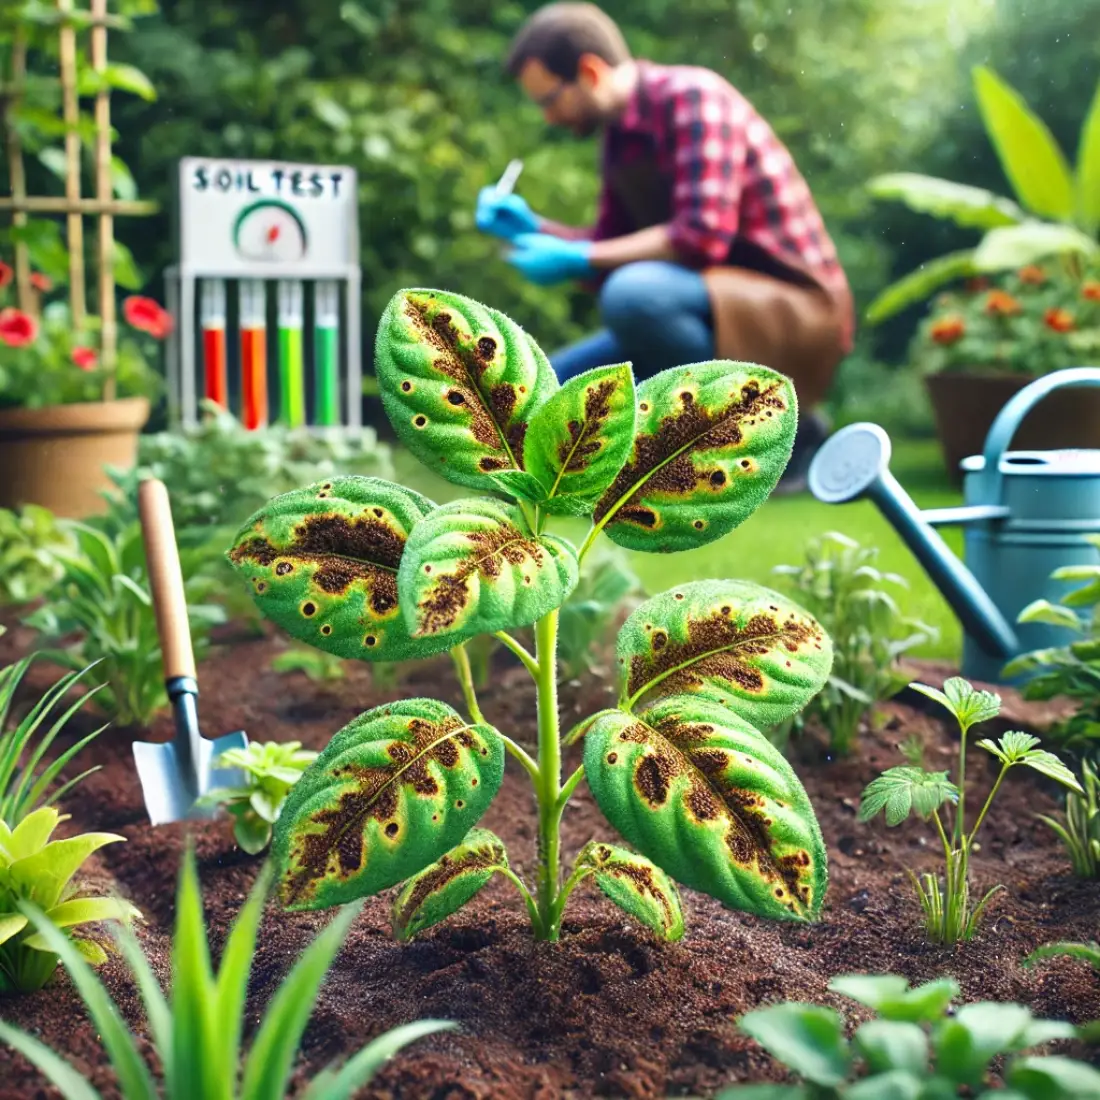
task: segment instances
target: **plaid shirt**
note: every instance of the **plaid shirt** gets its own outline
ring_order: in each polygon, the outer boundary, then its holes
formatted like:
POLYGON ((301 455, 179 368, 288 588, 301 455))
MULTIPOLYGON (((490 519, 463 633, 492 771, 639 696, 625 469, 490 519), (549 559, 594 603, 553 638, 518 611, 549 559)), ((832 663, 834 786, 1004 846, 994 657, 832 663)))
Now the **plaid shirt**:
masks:
POLYGON ((846 313, 845 343, 849 345, 854 324, 849 286, 835 249, 806 183, 785 146, 747 100, 717 73, 699 67, 658 65, 639 61, 639 83, 622 117, 605 131, 603 154, 604 184, 592 240, 617 238, 647 226, 637 223, 609 182, 609 177, 644 159, 652 161, 665 181, 671 242, 683 263, 696 268, 729 263, 755 268, 779 265, 810 277, 836 299, 846 313), (755 263, 750 257, 763 253, 769 263, 755 263))

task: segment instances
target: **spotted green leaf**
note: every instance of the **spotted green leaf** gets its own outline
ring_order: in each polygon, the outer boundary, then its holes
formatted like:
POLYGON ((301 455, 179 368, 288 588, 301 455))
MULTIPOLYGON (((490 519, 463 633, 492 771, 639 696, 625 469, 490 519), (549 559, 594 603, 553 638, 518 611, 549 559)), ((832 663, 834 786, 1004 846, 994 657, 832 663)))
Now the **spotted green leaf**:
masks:
POLYGON ((647 694, 696 693, 723 704, 761 730, 776 724, 802 709, 825 684, 832 665, 832 645, 826 633, 811 615, 789 599, 759 585, 738 581, 694 581, 643 602, 627 619, 617 637, 621 702, 629 710, 647 694))
POLYGON ((468 487, 488 489, 486 474, 509 469, 522 469, 524 439, 533 410, 559 387, 547 358, 532 338, 506 315, 458 294, 428 289, 406 289, 393 296, 380 321, 376 344, 376 370, 384 408, 399 438, 423 462, 449 480, 468 487))
POLYGON ((664 940, 679 941, 684 933, 684 923, 679 894, 674 882, 667 874, 645 857, 620 846, 591 840, 575 861, 578 868, 591 868, 596 884, 609 899, 664 940))
POLYGON ((365 712, 339 732, 291 790, 274 829, 272 849, 283 903, 288 909, 315 909, 341 904, 376 893, 411 877, 460 842, 483 814, 500 786, 505 755, 499 735, 488 724, 467 724, 451 707, 433 700, 411 698, 365 712))
POLYGON ((551 513, 576 514, 583 509, 589 511, 619 473, 631 450, 635 429, 636 416, 633 374, 629 364, 592 369, 570 380, 533 414, 524 444, 524 465, 548 490, 542 506, 551 513))
POLYGON ((436 505, 411 490, 375 477, 341 476, 275 497, 244 524, 227 556, 249 587, 263 614, 296 639, 343 658, 389 661, 413 659, 439 652, 448 644, 436 639, 411 639, 398 606, 397 572, 411 531, 436 505))
POLYGON ((461 843, 408 881, 395 900, 392 911, 392 926, 395 937, 403 942, 449 917, 470 900, 485 886, 497 871, 508 867, 508 859, 503 843, 489 830, 474 827, 461 843))
POLYGON ((413 637, 459 637, 528 625, 561 605, 578 582, 578 566, 575 550, 566 542, 550 535, 533 537, 519 509, 486 497, 457 500, 437 509, 417 525, 408 542, 398 575, 398 591, 406 625, 413 637))
POLYGON ((672 552, 694 548, 721 538, 751 515, 775 487, 791 455, 797 419, 797 401, 790 380, 766 367, 730 361, 715 361, 664 371, 645 381, 637 390, 638 416, 634 443, 628 459, 595 508, 594 517, 614 542, 629 549, 653 552, 672 552))
POLYGON ((624 838, 680 882, 709 894, 730 907, 777 919, 815 919, 822 907, 827 881, 826 851, 808 795, 784 757, 762 734, 724 707, 696 696, 679 695, 666 698, 639 715, 610 711, 596 721, 585 736, 585 774, 600 809, 624 838))

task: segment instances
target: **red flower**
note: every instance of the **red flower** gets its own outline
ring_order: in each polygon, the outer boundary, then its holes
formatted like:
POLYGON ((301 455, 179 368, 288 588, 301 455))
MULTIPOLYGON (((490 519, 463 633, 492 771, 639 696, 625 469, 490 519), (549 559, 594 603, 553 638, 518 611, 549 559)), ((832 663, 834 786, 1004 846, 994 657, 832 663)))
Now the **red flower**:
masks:
POLYGON ((1046 280, 1046 273, 1044 269, 1037 265, 1031 264, 1023 267, 1019 270, 1018 275, 1019 279, 1025 284, 1038 286, 1043 284, 1046 280))
POLYGON ((6 263, 0 260, 0 290, 10 284, 13 278, 13 269, 6 263))
POLYGON ((98 357, 96 353, 93 349, 81 346, 73 347, 72 354, 72 361, 78 368, 84 371, 90 371, 94 369, 98 362, 98 357))
POLYGON ((53 289, 53 284, 51 278, 40 272, 33 272, 30 277, 31 286, 36 290, 42 293, 47 293, 53 289))
POLYGON ((1056 332, 1063 333, 1071 331, 1074 327, 1074 317, 1068 310, 1059 308, 1049 308, 1044 315, 1044 321, 1047 326, 1056 332))
POLYGON ((1082 297, 1087 300, 1092 301, 1100 301, 1100 282, 1089 280, 1084 283, 1082 287, 1082 297))
POLYGON ((170 314, 151 298, 139 296, 130 296, 123 301, 123 311, 126 321, 134 328, 147 333, 159 340, 165 339, 173 330, 173 321, 170 314))
POLYGON ((38 332, 38 325, 33 317, 17 309, 8 307, 0 311, 0 341, 10 347, 20 347, 28 345, 36 339, 38 332))
POLYGON ((984 310, 990 315, 1012 316, 1021 312, 1021 307, 1019 301, 1007 292, 1000 290, 991 290, 987 296, 984 310))
POLYGON ((952 344, 961 338, 965 334, 966 328, 963 318, 956 316, 948 316, 933 323, 930 329, 930 337, 934 342, 945 345, 952 344))

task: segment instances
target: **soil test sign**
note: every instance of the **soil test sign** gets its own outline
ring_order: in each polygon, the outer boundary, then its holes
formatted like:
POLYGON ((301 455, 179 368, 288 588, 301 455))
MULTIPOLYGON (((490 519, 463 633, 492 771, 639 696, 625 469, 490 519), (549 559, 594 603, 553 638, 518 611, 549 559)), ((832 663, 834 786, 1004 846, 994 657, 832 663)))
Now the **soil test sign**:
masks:
POLYGON ((180 267, 195 274, 231 278, 304 278, 337 276, 358 264, 358 212, 356 172, 348 166, 298 164, 270 161, 183 158, 179 163, 180 267))

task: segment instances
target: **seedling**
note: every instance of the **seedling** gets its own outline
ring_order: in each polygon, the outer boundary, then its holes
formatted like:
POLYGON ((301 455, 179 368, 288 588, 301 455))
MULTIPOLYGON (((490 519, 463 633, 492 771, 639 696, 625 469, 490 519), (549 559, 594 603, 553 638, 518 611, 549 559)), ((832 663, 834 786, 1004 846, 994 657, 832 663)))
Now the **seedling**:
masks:
POLYGON ((116 898, 77 897, 72 878, 90 855, 104 845, 125 840, 122 836, 105 833, 88 833, 61 840, 50 841, 59 823, 69 818, 47 805, 28 814, 13 830, 0 821, 0 994, 25 993, 40 989, 51 978, 65 952, 75 953, 98 965, 107 960, 102 946, 91 939, 73 937, 71 930, 88 923, 110 920, 127 921, 140 915, 134 907, 116 898), (26 912, 26 903, 34 903, 40 918, 31 921, 26 912))
POLYGON ((234 834, 239 847, 250 854, 258 854, 270 843, 273 825, 277 820, 288 793, 301 776, 304 770, 317 756, 316 752, 301 749, 300 741, 288 742, 251 743, 244 749, 236 748, 223 753, 214 760, 214 767, 220 769, 240 769, 248 781, 240 787, 218 788, 208 792, 199 802, 206 805, 223 805, 234 818, 234 834))
POLYGON ((789 764, 758 730, 796 713, 824 685, 832 660, 830 641, 812 615, 772 591, 741 581, 696 581, 647 600, 627 619, 618 636, 618 705, 586 718, 571 736, 585 739, 584 763, 564 781, 557 695, 559 614, 601 533, 623 548, 668 554, 717 540, 750 516, 775 486, 790 456, 796 424, 796 398, 790 380, 761 366, 719 360, 666 371, 635 387, 629 364, 594 369, 560 386, 538 345, 507 316, 455 294, 411 289, 393 297, 380 323, 375 362, 383 402, 398 435, 419 458, 452 482, 496 496, 468 497, 440 506, 407 488, 375 478, 338 477, 275 498, 245 524, 228 554, 267 617, 300 640, 343 657, 398 662, 452 651, 464 689, 468 718, 438 700, 406 699, 365 712, 339 732, 291 791, 274 831, 273 849, 282 903, 293 910, 338 905, 403 883, 392 922, 400 937, 430 927, 470 899, 496 873, 513 883, 526 901, 537 938, 557 941, 567 898, 585 877, 658 935, 675 940, 683 926, 674 879, 736 908, 775 918, 809 920, 819 913, 826 888, 826 853, 811 803, 789 764), (515 653, 535 681, 538 753, 532 756, 481 714, 465 648, 469 639, 489 633, 515 653), (511 870, 501 840, 476 825, 500 787, 506 752, 530 775, 538 806, 538 862, 534 885, 511 870), (559 821, 571 795, 585 778, 604 814, 634 849, 599 843, 584 848, 563 880, 559 821), (590 516, 591 528, 579 548, 546 530, 550 516, 590 516), (533 655, 509 632, 533 626, 533 655))
POLYGON ((1060 941, 1041 946, 1024 959, 1023 966, 1030 967, 1042 960, 1057 957, 1067 957, 1077 959, 1089 963, 1096 971, 1100 972, 1100 945, 1095 940, 1088 943, 1060 941))
POLYGON ((983 1001, 951 1009, 960 989, 952 978, 941 978, 913 989, 903 976, 851 974, 833 979, 828 988, 874 1010, 875 1018, 858 1026, 849 1042, 842 1016, 832 1008, 789 1002, 750 1012, 740 1020, 740 1028, 806 1084, 735 1086, 719 1094, 719 1100, 938 1100, 963 1095, 992 1099, 1009 1095, 1027 1100, 1082 1100, 1100 1097, 1100 1071, 1083 1062, 1056 1055, 1028 1055, 1023 1053, 1057 1039, 1075 1038, 1081 1033, 1068 1022, 1036 1019, 1024 1005, 983 1001), (1009 1092, 986 1089, 991 1062, 1000 1055, 1012 1055, 1002 1073, 1009 1092))
MULTIPOLYGON (((242 1057, 241 1040, 250 971, 270 875, 264 870, 230 931, 217 972, 212 967, 193 852, 188 850, 181 871, 177 896, 170 996, 166 998, 135 935, 124 929, 118 939, 145 1006, 150 1036, 163 1072, 162 1082, 154 1081, 135 1037, 125 1026, 119 1008, 73 946, 34 906, 24 906, 26 915, 52 950, 61 956, 99 1034, 116 1073, 124 1100, 278 1100, 284 1096, 298 1048, 322 983, 360 908, 350 905, 336 917, 302 954, 270 1001, 255 1032, 247 1058, 242 1057)), ((444 1021, 423 1020, 384 1033, 339 1068, 322 1071, 302 1094, 304 1100, 349 1100, 392 1055, 411 1042, 454 1025, 444 1021)), ((26 1057, 59 1089, 66 1100, 102 1100, 83 1075, 33 1036, 0 1021, 0 1039, 26 1057)))
POLYGON ((1082 793, 1067 791, 1065 811, 1060 820, 1046 815, 1037 815, 1039 819, 1049 826, 1061 840, 1071 861, 1075 875, 1084 879, 1095 879, 1100 877, 1100 781, 1094 768, 1088 760, 1083 760, 1081 770, 1082 793))
POLYGON ((933 819, 945 854, 945 871, 942 882, 936 874, 910 875, 924 911, 926 932, 932 943, 951 944, 972 939, 987 903, 1003 887, 997 886, 988 891, 975 907, 970 902, 969 856, 981 826, 1007 772, 1022 764, 1079 793, 1083 793, 1073 773, 1053 754, 1037 748, 1040 739, 1021 732, 1007 732, 996 742, 986 738, 977 743, 1001 762, 1000 772, 971 830, 966 831, 966 753, 968 732, 973 726, 996 717, 1000 710, 1000 696, 976 689, 960 677, 947 680, 942 691, 916 682, 909 686, 941 704, 955 717, 960 729, 957 784, 949 780, 947 771, 931 772, 912 766, 892 767, 869 784, 862 796, 858 820, 867 822, 883 811, 887 826, 898 826, 914 812, 923 820, 933 819), (948 834, 939 811, 947 803, 955 806, 954 825, 948 834))

